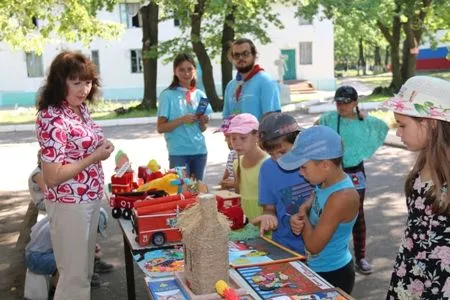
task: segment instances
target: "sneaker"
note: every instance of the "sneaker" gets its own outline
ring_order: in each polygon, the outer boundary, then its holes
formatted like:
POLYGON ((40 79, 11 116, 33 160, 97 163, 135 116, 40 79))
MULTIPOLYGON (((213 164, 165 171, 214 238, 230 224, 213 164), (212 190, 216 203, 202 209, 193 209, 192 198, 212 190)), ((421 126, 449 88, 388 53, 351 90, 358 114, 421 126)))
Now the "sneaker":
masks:
POLYGON ((363 258, 358 260, 357 259, 355 266, 356 264, 356 269, 362 274, 367 275, 372 273, 372 267, 369 263, 365 258, 363 258))
POLYGON ((91 279, 91 288, 99 288, 101 285, 100 279, 100 275, 99 274, 94 272, 91 279))
POLYGON ((100 259, 98 260, 96 260, 94 266, 94 272, 97 273, 103 274, 104 273, 108 273, 112 271, 114 267, 112 264, 107 263, 104 261, 100 259))

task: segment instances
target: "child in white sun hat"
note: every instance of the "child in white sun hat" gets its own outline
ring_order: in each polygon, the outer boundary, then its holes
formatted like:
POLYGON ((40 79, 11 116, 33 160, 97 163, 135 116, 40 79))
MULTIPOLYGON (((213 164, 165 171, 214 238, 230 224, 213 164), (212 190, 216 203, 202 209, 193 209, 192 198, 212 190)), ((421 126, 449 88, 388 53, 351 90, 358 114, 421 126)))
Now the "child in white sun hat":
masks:
POLYGON ((409 79, 402 87, 397 95, 383 103, 383 106, 393 111, 398 125, 397 134, 408 149, 418 153, 418 158, 412 170, 407 177, 405 185, 406 202, 408 209, 408 219, 404 237, 395 262, 387 297, 387 299, 448 299, 450 295, 450 201, 448 190, 448 184, 450 180, 450 82, 441 79, 424 76, 417 76, 409 79))

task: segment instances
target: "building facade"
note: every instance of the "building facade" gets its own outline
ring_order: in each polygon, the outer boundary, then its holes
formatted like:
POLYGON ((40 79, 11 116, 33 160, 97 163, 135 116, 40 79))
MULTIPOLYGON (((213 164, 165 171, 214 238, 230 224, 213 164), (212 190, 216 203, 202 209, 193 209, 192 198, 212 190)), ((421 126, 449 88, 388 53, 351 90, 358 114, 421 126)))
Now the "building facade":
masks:
MULTIPOLYGON (((0 43, 0 107, 29 106, 34 105, 36 93, 42 84, 47 70, 52 60, 63 49, 80 50, 91 57, 97 65, 102 81, 102 91, 104 99, 119 100, 129 100, 142 99, 143 95, 142 40, 142 30, 138 12, 140 4, 130 3, 123 3, 116 6, 112 12, 103 11, 98 13, 98 18, 122 23, 125 28, 123 35, 116 41, 95 40, 88 49, 77 43, 73 44, 64 42, 47 45, 41 56, 20 51, 13 51, 6 43, 0 43)), ((278 5, 274 5, 274 10, 278 12, 285 28, 281 30, 271 27, 267 29, 273 42, 266 45, 256 44, 259 53, 258 58, 258 63, 275 78, 282 76, 284 80, 310 80, 318 90, 331 90, 335 89, 333 26, 330 20, 321 20, 317 16, 311 23, 295 16, 295 8, 278 5), (282 65, 283 71, 280 70, 280 60, 282 65)), ((168 40, 181 34, 176 20, 167 20, 159 24, 159 37, 161 41, 168 40)), ((172 78, 172 64, 163 64, 161 59, 158 63, 158 71, 157 86, 159 92, 168 86, 172 78)), ((221 75, 219 58, 212 58, 214 77, 219 94, 221 94, 221 75)))

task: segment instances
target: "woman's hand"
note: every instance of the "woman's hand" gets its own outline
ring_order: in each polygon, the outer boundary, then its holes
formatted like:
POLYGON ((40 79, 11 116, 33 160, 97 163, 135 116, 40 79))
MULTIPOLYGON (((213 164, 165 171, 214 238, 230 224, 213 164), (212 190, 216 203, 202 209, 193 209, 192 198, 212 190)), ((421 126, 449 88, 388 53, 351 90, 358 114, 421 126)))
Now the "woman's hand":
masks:
POLYGON ((111 141, 107 140, 103 140, 105 141, 100 145, 97 148, 94 152, 93 154, 96 159, 96 161, 102 161, 108 159, 111 154, 114 150, 114 146, 111 141))

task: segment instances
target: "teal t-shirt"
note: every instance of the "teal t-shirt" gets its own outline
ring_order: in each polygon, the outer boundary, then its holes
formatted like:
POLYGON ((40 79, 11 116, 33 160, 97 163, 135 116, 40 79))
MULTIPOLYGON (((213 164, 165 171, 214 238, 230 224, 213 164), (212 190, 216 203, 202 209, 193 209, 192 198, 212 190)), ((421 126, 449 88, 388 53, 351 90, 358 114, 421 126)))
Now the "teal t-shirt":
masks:
MULTIPOLYGON (((379 119, 372 116, 366 116, 362 121, 358 119, 340 118, 340 128, 339 133, 342 139, 344 147, 343 167, 347 168, 356 166, 365 160, 370 158, 375 152, 384 142, 389 128, 386 123, 379 119)), ((332 128, 337 131, 338 117, 338 111, 332 111, 323 114, 320 118, 319 123, 322 125, 332 128)))
POLYGON ((280 92, 279 87, 277 82, 271 78, 269 74, 263 71, 260 71, 249 80, 243 84, 239 100, 236 99, 237 81, 233 80, 228 83, 225 91, 223 113, 223 117, 226 118, 232 115, 243 113, 249 113, 255 116, 259 121, 265 113, 273 111, 281 111, 280 92))
MULTIPOLYGON (((357 217, 357 216, 347 223, 339 223, 332 237, 321 251, 315 255, 308 253, 307 264, 314 272, 329 272, 337 270, 345 266, 351 261, 352 257, 349 247, 349 242, 352 235, 352 230, 357 217)), ((312 226, 316 227, 321 217, 321 214, 329 199, 329 198, 334 192, 346 189, 354 189, 352 181, 348 175, 346 175, 345 179, 326 188, 315 187, 315 196, 309 214, 309 220, 312 226)))
MULTIPOLYGON (((177 127, 173 130, 164 134, 169 155, 194 155, 207 154, 205 139, 201 131, 199 123, 196 122, 191 124, 183 124, 177 127)), ((185 98, 185 92, 177 89, 166 89, 159 95, 157 117, 165 117, 169 122, 174 120, 187 114, 195 114, 198 105, 201 98, 206 98, 205 92, 197 89, 191 93, 191 104, 188 103, 185 98)), ((209 103, 205 114, 208 115, 212 113, 212 109, 209 103)))

